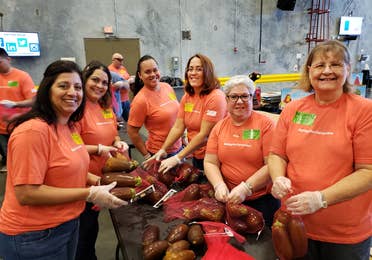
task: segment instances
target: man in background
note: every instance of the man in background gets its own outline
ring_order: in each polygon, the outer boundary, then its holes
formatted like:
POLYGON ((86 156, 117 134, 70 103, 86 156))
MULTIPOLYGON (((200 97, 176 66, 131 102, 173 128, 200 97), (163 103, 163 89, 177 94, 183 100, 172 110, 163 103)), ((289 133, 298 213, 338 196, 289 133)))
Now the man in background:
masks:
POLYGON ((123 58, 122 54, 118 53, 114 53, 112 56, 112 63, 108 66, 109 70, 118 73, 123 79, 127 80, 129 84, 122 85, 124 86, 120 88, 120 100, 123 112, 122 115, 123 118, 127 123, 128 119, 130 107, 129 96, 129 85, 133 79, 129 74, 127 70, 123 65, 124 58, 123 58))
MULTIPOLYGON (((7 125, 10 119, 18 115, 27 111, 32 106, 36 92, 35 85, 30 75, 26 72, 11 66, 11 60, 4 48, 0 48, 0 147, 1 161, 2 165, 6 166, 7 150, 7 146, 9 137, 9 133, 7 131, 7 125)), ((4 166, 1 171, 6 170, 4 166)))

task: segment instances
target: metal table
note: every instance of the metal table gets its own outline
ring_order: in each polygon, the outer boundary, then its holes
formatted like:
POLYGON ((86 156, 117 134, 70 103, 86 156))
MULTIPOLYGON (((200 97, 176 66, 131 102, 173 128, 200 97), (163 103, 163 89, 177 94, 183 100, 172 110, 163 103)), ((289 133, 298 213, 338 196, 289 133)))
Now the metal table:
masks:
MULTIPOLYGON (((117 254, 117 259, 119 259, 119 250, 124 259, 129 260, 138 260, 143 259, 142 248, 142 235, 144 228, 148 223, 159 226, 160 230, 160 239, 165 239, 171 227, 185 221, 180 219, 167 223, 163 223, 163 212, 162 208, 156 209, 149 205, 142 202, 136 202, 136 203, 116 209, 110 211, 111 217, 118 241, 117 254)), ((269 229, 265 228, 257 242, 255 234, 246 236, 247 241, 242 245, 232 242, 232 244, 237 245, 238 248, 245 251, 258 260, 275 260, 276 258, 271 239, 271 233, 269 229)), ((202 255, 197 251, 198 259, 200 259, 202 255)))

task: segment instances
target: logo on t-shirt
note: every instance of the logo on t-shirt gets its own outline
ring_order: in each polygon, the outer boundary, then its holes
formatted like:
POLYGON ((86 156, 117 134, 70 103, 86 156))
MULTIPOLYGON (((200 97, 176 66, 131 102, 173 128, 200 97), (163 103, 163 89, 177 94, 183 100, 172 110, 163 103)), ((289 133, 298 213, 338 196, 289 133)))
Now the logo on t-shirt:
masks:
POLYGON ((207 114, 207 116, 211 116, 215 117, 217 115, 217 111, 213 110, 207 110, 206 116, 207 114))
POLYGON ((316 116, 317 115, 308 113, 296 111, 296 113, 293 118, 293 122, 297 124, 306 125, 308 126, 313 125, 313 124, 315 120, 316 116))
POLYGON ((260 130, 258 129, 245 129, 244 131, 243 129, 242 139, 245 140, 256 140, 260 139, 260 130))

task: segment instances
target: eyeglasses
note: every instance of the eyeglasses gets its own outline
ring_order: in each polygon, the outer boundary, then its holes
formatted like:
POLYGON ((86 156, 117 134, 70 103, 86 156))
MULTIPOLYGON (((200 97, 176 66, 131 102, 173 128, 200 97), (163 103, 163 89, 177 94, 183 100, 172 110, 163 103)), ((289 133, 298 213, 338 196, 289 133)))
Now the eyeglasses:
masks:
POLYGON ((319 63, 317 64, 313 64, 309 67, 312 68, 314 71, 319 72, 323 72, 327 67, 333 72, 339 72, 343 70, 344 68, 344 63, 335 63, 327 64, 323 63, 319 63))
POLYGON ((231 95, 227 95, 227 96, 229 99, 230 100, 234 102, 237 102, 239 98, 244 102, 248 102, 251 97, 253 96, 252 94, 248 94, 238 95, 233 94, 231 95))
POLYGON ((119 61, 122 62, 124 60, 120 58, 114 58, 114 59, 119 61))

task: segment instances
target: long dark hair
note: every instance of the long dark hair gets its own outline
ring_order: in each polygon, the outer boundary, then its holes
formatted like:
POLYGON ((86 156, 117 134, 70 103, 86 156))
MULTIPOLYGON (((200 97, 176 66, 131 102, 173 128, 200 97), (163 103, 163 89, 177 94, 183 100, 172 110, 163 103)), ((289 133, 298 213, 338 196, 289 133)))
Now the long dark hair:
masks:
POLYGON ((133 92, 133 96, 134 96, 143 88, 144 84, 142 80, 140 79, 139 75, 141 67, 141 65, 144 61, 149 60, 154 60, 157 65, 158 63, 152 56, 148 55, 143 55, 139 60, 137 64, 137 66, 135 78, 134 86, 132 90, 133 92))
MULTIPOLYGON (((58 120, 57 115, 55 111, 51 102, 50 95, 50 90, 55 81, 61 73, 71 73, 76 72, 79 76, 82 81, 82 73, 80 67, 75 63, 71 61, 58 60, 50 64, 46 69, 43 75, 43 78, 40 84, 37 92, 36 99, 30 111, 10 121, 7 127, 7 131, 10 133, 19 125, 31 119, 38 118, 42 119, 44 121, 49 125, 53 124, 56 125, 58 120)), ((75 112, 73 112, 68 121, 68 125, 72 128, 73 123, 79 121, 82 117, 84 112, 85 104, 85 98, 83 94, 82 102, 75 112)))
POLYGON ((192 96, 196 93, 195 92, 194 88, 190 85, 188 78, 188 71, 191 60, 196 57, 200 59, 203 69, 204 80, 203 84, 202 89, 199 95, 201 96, 206 95, 208 95, 212 90, 221 88, 220 87, 220 83, 215 73, 214 67, 212 61, 206 56, 202 54, 195 54, 188 60, 185 72, 185 82, 186 80, 185 88, 185 92, 192 96))
POLYGON ((102 108, 107 109, 111 107, 112 107, 112 97, 110 85, 111 83, 111 74, 107 66, 100 62, 101 61, 93 60, 85 67, 82 74, 83 74, 83 79, 84 89, 85 91, 85 85, 89 78, 94 72, 94 71, 98 69, 103 71, 107 74, 108 80, 108 88, 106 92, 98 101, 98 102, 102 108))

